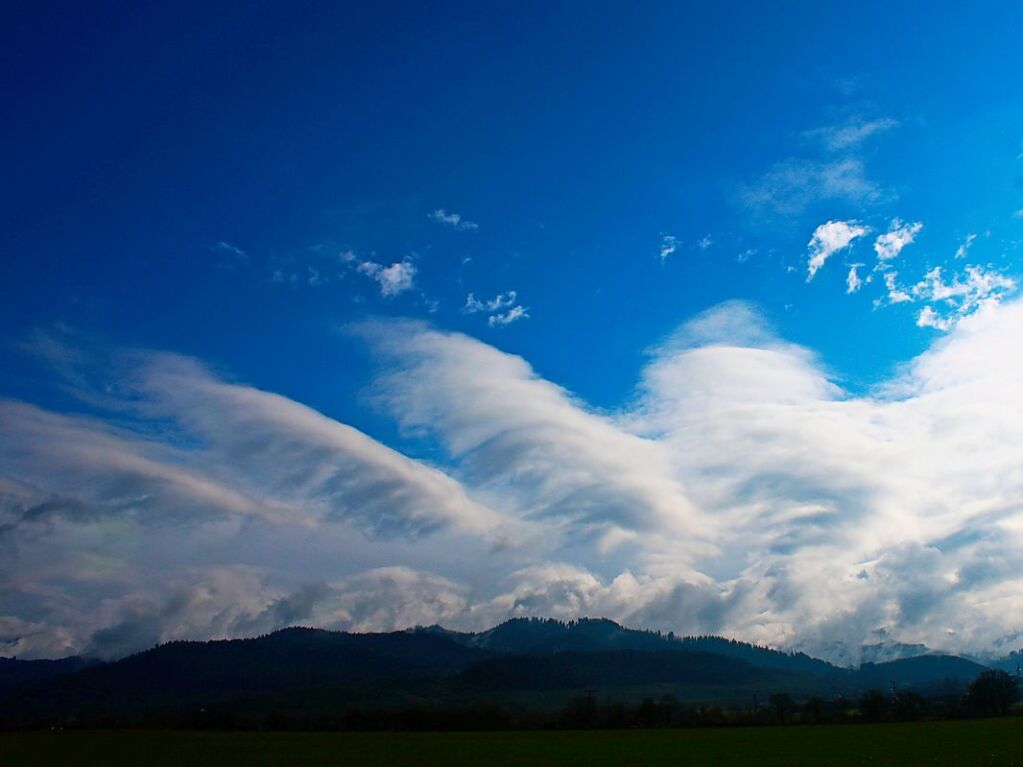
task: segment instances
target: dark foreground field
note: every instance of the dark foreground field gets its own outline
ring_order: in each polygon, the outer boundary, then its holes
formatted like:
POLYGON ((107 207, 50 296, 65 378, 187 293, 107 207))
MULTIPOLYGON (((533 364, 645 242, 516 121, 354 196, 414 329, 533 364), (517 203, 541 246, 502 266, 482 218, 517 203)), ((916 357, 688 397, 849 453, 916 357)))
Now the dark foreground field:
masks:
POLYGON ((311 733, 117 732, 25 733, 0 735, 0 767, 51 765, 139 765, 156 766, 255 765, 351 766, 400 765, 507 765, 516 767, 586 765, 754 766, 766 767, 874 765, 948 767, 1023 765, 1023 719, 1010 719, 881 725, 685 730, 559 732, 452 733, 311 733))

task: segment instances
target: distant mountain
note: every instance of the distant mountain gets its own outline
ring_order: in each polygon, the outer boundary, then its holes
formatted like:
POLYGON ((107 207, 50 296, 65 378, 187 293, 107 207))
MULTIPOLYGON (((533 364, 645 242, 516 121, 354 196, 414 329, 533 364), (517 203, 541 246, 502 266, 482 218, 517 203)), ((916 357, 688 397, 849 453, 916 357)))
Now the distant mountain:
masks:
POLYGON ((1015 675, 1023 675, 1023 649, 1015 651, 1011 651, 1008 655, 994 659, 987 663, 990 667, 999 669, 1015 675))
POLYGON ((93 667, 60 682, 62 687, 105 696, 121 694, 162 697, 169 692, 184 695, 205 695, 242 691, 269 691, 308 686, 376 684, 456 673, 487 654, 437 634, 413 633, 353 634, 306 628, 291 628, 253 639, 169 643, 103 666, 93 667))
POLYGON ((20 661, 0 658, 0 719, 17 722, 59 719, 160 722, 205 711, 241 712, 257 721, 277 710, 335 716, 351 707, 442 706, 494 705, 530 708, 558 706, 586 691, 633 699, 670 693, 682 701, 743 703, 760 694, 762 700, 774 692, 787 692, 798 699, 814 695, 855 695, 867 689, 913 688, 939 693, 974 679, 985 667, 967 659, 934 654, 844 669, 800 653, 786 653, 717 637, 685 637, 628 629, 608 620, 588 619, 567 622, 517 618, 483 632, 457 632, 434 626, 389 633, 358 634, 294 627, 252 639, 168 643, 108 664, 74 658, 57 661, 20 661))
POLYGON ((29 683, 50 679, 56 677, 70 674, 100 664, 100 661, 75 656, 54 660, 35 660, 21 661, 11 658, 0 658, 0 691, 29 683))
POLYGON ((955 656, 932 654, 875 664, 862 664, 857 673, 859 684, 866 687, 875 687, 880 689, 913 687, 918 688, 930 688, 949 683, 965 684, 971 681, 988 668, 976 662, 955 656))
POLYGON ((882 663, 932 654, 931 650, 924 644, 911 644, 888 641, 862 645, 860 649, 860 664, 874 663, 872 664, 882 663))
POLYGON ((855 669, 865 663, 883 663, 900 659, 935 653, 935 651, 923 644, 902 643, 886 639, 885 640, 857 645, 848 642, 836 641, 822 644, 816 643, 802 648, 810 657, 825 658, 832 664, 842 668, 855 669))

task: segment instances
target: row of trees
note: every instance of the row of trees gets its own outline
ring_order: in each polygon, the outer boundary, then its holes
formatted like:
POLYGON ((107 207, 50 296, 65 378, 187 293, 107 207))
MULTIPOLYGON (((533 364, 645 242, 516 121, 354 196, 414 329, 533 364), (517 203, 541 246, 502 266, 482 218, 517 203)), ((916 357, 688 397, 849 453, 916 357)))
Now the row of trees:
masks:
POLYGON ((342 712, 294 712, 276 711, 261 714, 226 705, 176 714, 154 712, 130 721, 107 717, 36 723, 43 727, 115 728, 128 726, 212 729, 327 730, 358 731, 412 730, 445 731, 524 729, 605 729, 834 724, 996 716, 1011 713, 1020 693, 1018 680, 1003 671, 985 671, 970 685, 965 695, 928 698, 908 689, 889 695, 874 689, 855 699, 840 697, 828 700, 816 696, 799 703, 783 692, 741 708, 684 704, 671 695, 645 699, 635 705, 599 699, 593 692, 578 697, 558 712, 513 713, 493 704, 441 707, 368 708, 350 707, 342 712))
POLYGON ((592 696, 579 698, 562 712, 557 723, 561 727, 580 728, 667 727, 732 726, 876 722, 997 716, 1009 714, 1019 697, 1019 681, 1003 671, 985 671, 971 683, 965 696, 926 698, 913 690, 902 690, 889 695, 879 690, 871 690, 856 699, 840 697, 829 701, 815 696, 798 704, 786 693, 773 694, 763 706, 755 703, 743 709, 714 706, 685 706, 669 695, 657 700, 649 698, 632 707, 617 703, 598 704, 592 696))

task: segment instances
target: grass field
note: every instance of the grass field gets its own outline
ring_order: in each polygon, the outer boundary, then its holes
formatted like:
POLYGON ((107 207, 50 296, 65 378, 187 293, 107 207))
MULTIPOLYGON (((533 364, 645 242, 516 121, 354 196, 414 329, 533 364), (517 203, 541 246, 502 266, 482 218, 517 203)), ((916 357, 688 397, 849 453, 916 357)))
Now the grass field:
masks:
POLYGON ((881 725, 681 730, 565 732, 442 733, 229 733, 154 731, 0 734, 0 767, 37 767, 55 765, 162 766, 280 765, 366 767, 389 765, 462 765, 567 767, 571 765, 634 766, 766 767, 882 765, 944 767, 1023 766, 1023 718, 994 720, 881 725))

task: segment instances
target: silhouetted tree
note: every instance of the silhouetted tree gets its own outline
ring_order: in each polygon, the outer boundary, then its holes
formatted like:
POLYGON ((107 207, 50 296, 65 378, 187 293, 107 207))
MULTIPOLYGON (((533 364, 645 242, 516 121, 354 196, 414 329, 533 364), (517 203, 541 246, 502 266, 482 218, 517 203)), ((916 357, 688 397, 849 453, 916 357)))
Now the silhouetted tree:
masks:
POLYGON ((593 693, 578 697, 562 711, 561 720, 563 725, 572 728, 586 728, 593 727, 596 722, 598 708, 593 693))
POLYGON ((973 712, 983 715, 1005 715, 1019 694, 1019 686, 1018 681, 1005 671, 999 670, 983 671, 970 685, 967 698, 970 707, 973 712))
POLYGON ((822 721, 824 709, 824 700, 816 696, 808 699, 804 705, 803 710, 803 714, 805 721, 816 724, 818 724, 822 721))
POLYGON ((643 699, 637 710, 636 717, 640 726, 645 727, 652 727, 657 724, 658 714, 658 707, 654 700, 650 697, 643 699))
POLYGON ((780 723, 784 724, 788 713, 794 709, 795 705, 791 697, 786 693, 777 693, 770 696, 770 703, 774 708, 780 723))
POLYGON ((892 709, 895 718, 904 721, 912 721, 920 718, 926 713, 927 707, 927 700, 916 691, 899 691, 895 696, 892 702, 892 709))
POLYGON ((883 720, 888 700, 881 691, 874 689, 864 694, 859 701, 859 707, 862 717, 866 720, 872 722, 877 722, 883 720))

